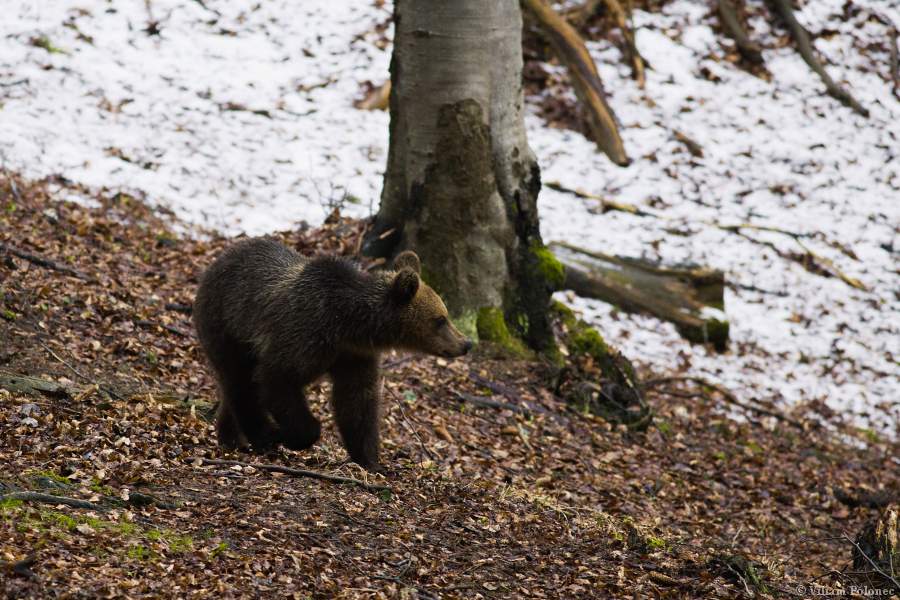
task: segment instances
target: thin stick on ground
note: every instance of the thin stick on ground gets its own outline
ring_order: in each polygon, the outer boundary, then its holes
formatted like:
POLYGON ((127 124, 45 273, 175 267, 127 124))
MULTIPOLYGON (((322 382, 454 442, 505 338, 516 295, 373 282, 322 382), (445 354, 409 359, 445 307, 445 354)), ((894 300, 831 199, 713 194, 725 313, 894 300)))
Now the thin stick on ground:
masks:
POLYGON ((8 253, 41 267, 67 274, 76 278, 87 281, 94 281, 94 279, 88 275, 75 269, 61 264, 54 261, 19 249, 4 243, 0 242, 0 251, 8 253))
MULTIPOLYGON (((409 431, 411 432, 418 442, 424 454, 425 454, 433 461, 437 460, 436 456, 426 447, 417 431, 410 422, 402 406, 403 401, 392 388, 387 388, 396 401, 399 410, 404 423, 409 431)), ((381 384, 383 390, 386 387, 383 378, 381 384)))
POLYGON ((188 460, 194 462, 199 461, 204 465, 233 466, 249 467, 265 471, 282 473, 294 476, 310 478, 344 484, 354 485, 372 491, 390 491, 390 487, 382 485, 374 484, 353 478, 334 475, 308 470, 292 468, 274 464, 254 463, 232 460, 194 457, 188 460))
POLYGON ((900 590, 900 580, 890 574, 886 573, 867 553, 862 550, 857 542, 852 539, 845 533, 841 537, 854 546, 857 551, 869 564, 873 569, 876 572, 887 580, 891 582, 892 586, 897 590, 900 590))
POLYGON ((759 45, 752 41, 749 37, 740 19, 735 3, 731 0, 718 0, 717 5, 719 15, 719 19, 723 29, 734 42, 742 58, 752 64, 762 66, 764 62, 759 45))
POLYGON ((839 86, 825 70, 821 63, 815 55, 808 33, 796 19, 790 0, 770 0, 796 43, 798 52, 811 69, 820 77, 825 86, 828 94, 864 117, 869 117, 869 111, 865 108, 847 91, 839 86))
POLYGON ((741 401, 732 393, 721 386, 701 377, 695 376, 672 376, 670 377, 662 377, 648 380, 641 383, 645 388, 649 388, 672 382, 687 382, 694 383, 714 391, 720 395, 726 403, 765 416, 769 416, 803 430, 807 429, 798 421, 779 412, 764 407, 758 406, 741 401))
POLYGON ((0 496, 0 502, 12 500, 17 500, 25 502, 33 502, 57 505, 63 505, 75 508, 99 511, 105 510, 102 506, 89 501, 66 497, 36 492, 12 492, 0 496))
POLYGON ((900 46, 898 46, 898 38, 900 38, 900 33, 897 28, 891 28, 891 39, 889 43, 889 62, 890 74, 893 84, 893 94, 900 100, 900 46))

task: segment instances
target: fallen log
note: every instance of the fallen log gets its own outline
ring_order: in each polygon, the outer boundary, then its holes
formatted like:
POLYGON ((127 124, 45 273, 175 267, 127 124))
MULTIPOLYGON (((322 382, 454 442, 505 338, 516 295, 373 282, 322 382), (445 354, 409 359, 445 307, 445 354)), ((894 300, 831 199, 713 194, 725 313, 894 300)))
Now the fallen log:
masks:
POLYGON ((597 69, 583 41, 574 28, 565 19, 555 12, 545 0, 521 0, 524 7, 537 23, 559 59, 566 67, 572 81, 575 93, 587 114, 589 128, 596 144, 614 163, 620 166, 628 166, 630 162, 619 134, 615 117, 605 99, 605 95, 597 69))
POLYGON ((639 259, 618 257, 590 251, 564 243, 552 242, 550 248, 566 269, 564 287, 581 296, 602 300, 617 306, 626 312, 648 314, 673 323, 684 338, 695 343, 710 343, 719 351, 726 350, 730 327, 724 312, 724 274, 720 271, 692 265, 666 267, 639 259))

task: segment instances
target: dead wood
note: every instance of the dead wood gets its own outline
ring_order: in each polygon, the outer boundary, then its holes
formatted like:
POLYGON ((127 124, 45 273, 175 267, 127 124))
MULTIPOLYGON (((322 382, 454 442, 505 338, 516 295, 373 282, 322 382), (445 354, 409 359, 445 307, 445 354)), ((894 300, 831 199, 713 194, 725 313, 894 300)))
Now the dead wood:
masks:
POLYGON ((885 588, 887 596, 900 592, 900 579, 898 573, 897 561, 900 554, 900 505, 889 505, 876 517, 866 524, 855 540, 845 533, 841 537, 853 546, 853 566, 860 583, 885 588))
POLYGON ((596 14, 600 6, 604 0, 586 0, 582 5, 576 6, 565 12, 565 18, 576 27, 580 27, 586 23, 590 18, 596 14))
POLYGON ((848 491, 835 486, 833 489, 833 494, 838 501, 847 506, 853 508, 861 507, 870 508, 882 508, 887 506, 900 498, 900 494, 886 490, 877 490, 873 491, 861 490, 857 492, 848 491))
POLYGON ((249 467, 265 471, 282 473, 294 476, 310 478, 338 483, 355 485, 364 489, 372 491, 390 491, 390 487, 371 483, 352 478, 328 474, 310 470, 296 469, 275 464, 253 463, 232 460, 214 459, 199 457, 188 459, 193 462, 200 461, 204 465, 234 466, 249 467))
MULTIPOLYGON (((858 260, 855 254, 847 248, 836 242, 828 240, 819 232, 801 233, 774 227, 749 223, 725 224, 709 221, 703 221, 695 224, 712 227, 741 236, 752 243, 769 247, 781 257, 798 263, 811 273, 838 278, 846 284, 863 291, 869 290, 861 281, 846 274, 831 260, 816 253, 804 243, 804 239, 816 239, 837 250, 851 259, 858 260), (746 234, 743 230, 748 230, 779 234, 792 238, 802 250, 802 254, 784 252, 772 243, 754 238, 746 234)), ((574 195, 581 198, 599 201, 601 212, 616 211, 643 217, 651 217, 672 222, 679 222, 683 220, 672 218, 643 209, 631 204, 613 201, 579 189, 568 188, 555 180, 542 184, 550 189, 574 195)))
POLYGON ((598 195, 592 194, 580 189, 566 187, 558 181, 546 181, 541 185, 553 190, 571 194, 584 199, 596 200, 601 203, 601 210, 603 213, 611 211, 617 211, 640 216, 650 216, 659 217, 659 216, 641 209, 634 205, 611 200, 598 195))
POLYGON ((686 147, 691 155, 697 158, 702 158, 705 156, 701 145, 685 134, 677 130, 673 130, 673 137, 686 147))
POLYGON ((635 41, 633 29, 630 24, 631 19, 629 2, 627 8, 618 0, 588 0, 583 4, 566 11, 564 15, 566 20, 578 28, 582 27, 590 18, 596 14, 601 4, 605 4, 608 11, 615 21, 617 27, 621 30, 625 45, 623 52, 625 59, 632 68, 632 77, 642 90, 645 85, 645 77, 646 61, 638 51, 635 41))
POLYGON ((550 247, 565 267, 564 289, 570 289, 580 296, 598 299, 615 305, 627 312, 649 314, 675 324, 680 334, 688 340, 698 343, 712 343, 717 350, 724 351, 728 340, 728 323, 724 313, 724 274, 720 271, 697 266, 666 267, 638 259, 618 257, 590 251, 569 244, 553 242, 550 247))
POLYGON ((735 4, 732 0, 718 0, 717 5, 720 21, 723 29, 726 33, 734 42, 742 58, 748 62, 755 65, 763 65, 764 63, 760 47, 749 38, 738 14, 737 8, 735 4))
POLYGON ((391 87, 391 83, 388 79, 386 82, 376 88, 372 89, 364 98, 354 103, 356 108, 364 110, 388 110, 391 87))
POLYGON ((0 242, 0 250, 36 265, 45 268, 59 272, 87 281, 95 281, 92 277, 78 270, 40 256, 19 249, 4 243, 0 242))
POLYGON ((897 28, 891 28, 891 39, 889 43, 889 64, 890 74, 893 84, 893 94, 900 100, 900 47, 898 47, 898 37, 900 37, 900 33, 897 28))
POLYGON ((869 117, 869 111, 857 102, 849 92, 839 86, 825 70, 821 63, 815 55, 810 39, 809 34, 797 20, 791 5, 791 0, 769 0, 775 6, 775 11, 781 18, 795 42, 799 53, 808 65, 821 79, 825 86, 828 94, 864 117, 869 117))
POLYGON ((159 327, 180 337, 191 337, 191 333, 173 326, 168 325, 145 320, 136 320, 135 324, 142 327, 151 329, 159 327))
POLYGON ((615 20, 617 25, 621 31, 625 42, 625 57, 632 67, 632 77, 637 83, 639 88, 643 89, 645 85, 645 61, 639 52, 636 45, 633 29, 629 24, 630 18, 629 12, 624 8, 619 0, 604 0, 609 11, 615 20))
POLYGON ((0 563, 0 567, 11 572, 13 574, 33 580, 39 579, 31 568, 36 563, 37 559, 36 554, 31 554, 25 558, 16 562, 6 563, 7 562, 0 563))
POLYGON ((560 61, 566 66, 572 81, 574 90, 586 112, 589 128, 596 144, 616 165, 627 166, 630 162, 619 134, 615 117, 605 98, 605 93, 595 65, 583 41, 575 29, 543 0, 522 0, 522 4, 538 24, 560 61))
POLYGON ((5 371, 0 371, 0 388, 5 389, 11 392, 30 395, 35 395, 46 394, 46 395, 67 397, 72 396, 77 390, 69 386, 40 378, 23 375, 5 371))
POLYGON ((530 416, 531 412, 528 408, 508 403, 497 401, 490 398, 454 391, 454 393, 461 402, 471 404, 477 406, 501 410, 508 410, 515 413, 530 416))
POLYGON ((99 511, 105 510, 102 506, 89 501, 54 495, 37 492, 21 491, 0 495, 0 502, 12 500, 19 500, 25 502, 33 502, 57 505, 63 505, 75 508, 99 511))
POLYGON ((652 379, 642 382, 643 388, 651 388, 668 383, 677 382, 691 382, 718 393, 726 403, 763 416, 769 416, 805 431, 806 427, 800 422, 784 414, 768 408, 741 401, 731 392, 719 385, 697 376, 672 376, 652 379))

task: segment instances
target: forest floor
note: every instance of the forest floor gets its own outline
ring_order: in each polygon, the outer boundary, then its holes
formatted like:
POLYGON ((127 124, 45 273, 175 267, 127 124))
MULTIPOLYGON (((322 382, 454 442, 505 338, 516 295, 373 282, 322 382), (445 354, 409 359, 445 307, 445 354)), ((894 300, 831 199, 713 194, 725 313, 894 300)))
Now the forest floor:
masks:
MULTIPOLYGON (((11 499, 0 502, 0 597, 385 597, 389 598, 592 597, 680 598, 805 597, 849 589, 855 535, 883 502, 900 491, 899 444, 842 423, 825 406, 811 404, 779 418, 739 412, 723 396, 676 379, 681 373, 639 373, 644 381, 657 380, 645 393, 656 419, 647 431, 635 432, 572 409, 548 387, 543 367, 534 363, 495 360, 482 353, 456 360, 386 355, 383 448, 387 475, 371 476, 347 461, 326 406, 327 383, 312 389, 313 410, 324 418, 323 440, 306 453, 279 450, 263 457, 220 451, 208 416, 216 393, 191 330, 189 308, 199 275, 229 238, 188 239, 173 233, 171 220, 126 195, 94 194, 94 208, 56 199, 68 193, 92 195, 68 182, 28 182, 6 173, 0 183, 0 380, 29 375, 60 384, 54 393, 35 395, 0 389, 0 495, 30 490, 91 502, 86 508, 11 499), (361 480, 365 486, 273 473, 260 468, 206 464, 202 458, 278 464, 361 480)), ((304 253, 352 253, 365 225, 360 221, 333 219, 321 227, 276 236, 304 253)))

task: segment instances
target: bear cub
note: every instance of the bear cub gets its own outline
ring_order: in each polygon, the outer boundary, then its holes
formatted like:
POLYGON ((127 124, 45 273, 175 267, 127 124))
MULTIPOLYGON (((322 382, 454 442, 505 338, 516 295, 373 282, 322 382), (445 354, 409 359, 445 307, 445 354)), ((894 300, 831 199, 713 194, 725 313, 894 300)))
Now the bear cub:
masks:
POLYGON ((326 373, 334 383, 331 401, 338 430, 351 459, 368 470, 379 470, 380 352, 394 347, 446 357, 465 355, 473 344, 449 322, 447 309, 438 295, 420 279, 420 261, 413 251, 399 253, 390 270, 371 273, 360 270, 352 261, 334 257, 307 258, 269 238, 243 240, 226 249, 203 274, 194 304, 193 319, 202 346, 210 362, 220 388, 217 428, 219 444, 229 449, 248 445, 261 452, 279 443, 290 449, 308 449, 319 439, 321 429, 304 396, 304 387, 326 373))

